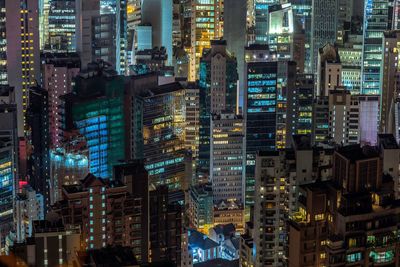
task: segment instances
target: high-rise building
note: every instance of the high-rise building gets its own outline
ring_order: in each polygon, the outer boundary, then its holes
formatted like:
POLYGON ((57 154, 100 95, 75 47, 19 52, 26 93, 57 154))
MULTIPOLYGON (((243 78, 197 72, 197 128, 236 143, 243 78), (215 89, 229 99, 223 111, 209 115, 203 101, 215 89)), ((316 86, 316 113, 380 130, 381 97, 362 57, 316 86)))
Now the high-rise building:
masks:
POLYGON ((76 38, 76 28, 77 22, 80 18, 76 17, 77 8, 79 8, 75 4, 79 2, 75 0, 49 0, 48 3, 49 4, 47 21, 41 23, 47 23, 47 31, 45 43, 44 48, 45 51, 54 52, 75 52, 77 47, 76 38))
POLYGON ((399 61, 400 35, 400 31, 389 31, 384 33, 383 43, 384 51, 386 51, 383 56, 382 64, 383 68, 381 84, 382 93, 381 94, 381 108, 380 125, 379 130, 383 133, 395 133, 398 125, 395 121, 395 115, 398 111, 398 107, 397 102, 399 86, 399 61))
POLYGON ((18 148, 17 115, 17 109, 13 90, 14 89, 4 85, 0 87, 0 122, 1 120, 0 129, 0 211, 0 232, 1 236, 0 240, 1 248, 3 251, 5 243, 5 238, 10 231, 14 229, 13 214, 15 211, 13 202, 17 192, 18 184, 18 166, 18 148))
POLYGON ((238 79, 237 66, 237 60, 230 52, 226 50, 226 41, 215 40, 211 42, 211 49, 205 49, 200 62, 200 78, 199 82, 200 90, 200 128, 199 161, 199 169, 208 169, 210 156, 209 152, 210 148, 210 122, 211 114, 219 114, 223 111, 237 113, 238 105, 237 83, 238 79))
POLYGON ((276 149, 276 122, 277 118, 276 113, 278 94, 277 86, 278 70, 278 62, 273 60, 277 57, 269 51, 267 46, 263 45, 251 45, 245 49, 245 78, 244 117, 246 125, 246 204, 253 204, 252 192, 254 192, 254 173, 256 152, 260 150, 265 150, 270 151, 276 149))
POLYGON ((288 208, 287 195, 289 191, 287 177, 284 169, 280 168, 281 166, 280 161, 284 160, 284 153, 274 151, 272 152, 259 152, 256 157, 255 190, 254 221, 254 246, 256 258, 254 266, 282 266, 284 257, 286 235, 285 234, 285 220, 288 208))
POLYGON ((92 45, 94 37, 92 26, 92 22, 94 18, 100 16, 100 0, 76 0, 77 12, 76 17, 80 18, 77 22, 76 32, 77 46, 77 51, 81 58, 81 66, 86 67, 88 63, 92 62, 92 45))
POLYGON ((342 76, 342 67, 339 55, 336 48, 332 45, 328 43, 318 50, 318 55, 317 76, 317 96, 327 96, 330 90, 332 90, 341 85, 342 79, 341 74, 342 76))
MULTIPOLYGON (((3 38, 7 36, 7 25, 5 20, 4 19, 0 21, 0 34, 2 38, 0 42, 0 85, 4 85, 8 84, 7 63, 7 38, 3 38)), ((0 3, 0 17, 5 18, 6 16, 6 2, 7 1, 3 0, 0 3)))
POLYGON ((197 159, 199 152, 199 140, 200 118, 200 100, 199 91, 198 87, 189 83, 183 86, 188 89, 185 89, 186 107, 186 119, 185 138, 186 150, 191 151, 193 159, 197 159))
POLYGON ((303 134, 310 135, 312 131, 312 117, 314 94, 314 75, 310 74, 297 74, 296 76, 295 87, 287 90, 287 98, 286 121, 286 147, 290 147, 291 143, 291 136, 297 134, 303 134))
POLYGON ((28 106, 29 87, 36 85, 36 82, 40 80, 40 59, 39 36, 39 12, 38 1, 34 0, 19 0, 15 1, 5 1, 6 16, 5 17, 6 32, 7 52, 7 68, 8 84, 15 88, 15 96, 18 114, 18 134, 21 138, 24 134, 24 129, 26 125, 25 120, 25 116, 28 106))
POLYGON ((389 17, 388 0, 365 0, 364 3, 363 37, 363 53, 362 76, 362 85, 361 90, 362 94, 373 94, 382 95, 381 83, 382 77, 381 78, 384 49, 383 51, 383 32, 389 29, 389 17))
POLYGON ((324 1, 312 0, 312 10, 311 49, 311 60, 312 72, 317 72, 318 59, 319 49, 323 47, 327 43, 334 43, 336 39, 338 15, 337 9, 338 7, 338 0, 330 0, 324 1))
POLYGON ((342 80, 342 85, 353 94, 361 94, 361 78, 362 56, 362 35, 352 35, 345 39, 345 45, 338 47, 338 53, 342 67, 342 72, 341 76, 342 80))
POLYGON ((379 97, 372 95, 351 95, 350 91, 346 90, 342 87, 338 87, 334 90, 330 90, 328 97, 319 97, 314 101, 313 108, 313 142, 316 143, 332 141, 338 144, 358 144, 356 143, 375 145, 377 141, 376 137, 378 133, 379 117, 379 97))
POLYGON ((304 56, 304 69, 305 73, 311 73, 311 45, 312 41, 311 37, 312 21, 312 0, 290 0, 293 10, 294 21, 295 25, 298 25, 299 29, 297 30, 304 32, 305 37, 304 50, 305 55, 304 56))
POLYGON ((94 70, 89 70, 76 77, 74 91, 66 95, 62 96, 63 100, 63 130, 69 130, 78 129, 79 133, 85 137, 87 142, 89 153, 89 160, 90 172, 95 175, 104 179, 112 178, 112 167, 120 161, 125 159, 125 146, 126 142, 125 133, 124 92, 124 80, 123 76, 119 76, 112 70, 107 70, 98 65, 96 65, 94 70))
POLYGON ((168 65, 172 66, 173 52, 173 0, 147 0, 143 2, 141 7, 142 17, 142 23, 150 24, 152 28, 152 42, 153 46, 160 47, 165 47, 168 57, 168 65))
POLYGON ((63 223, 67 226, 80 226, 82 233, 81 241, 82 245, 85 249, 95 249, 104 247, 111 245, 132 246, 139 261, 147 262, 149 237, 148 225, 149 217, 147 174, 143 167, 143 164, 134 166, 132 171, 129 166, 116 167, 116 175, 114 180, 105 180, 89 174, 77 185, 68 185, 63 187, 63 201, 58 202, 53 206, 53 210, 62 218, 63 223), (127 232, 131 233, 126 235, 122 234, 127 232), (118 180, 122 178, 126 180, 118 180))
POLYGON ((182 246, 187 244, 182 243, 184 234, 183 215, 183 206, 178 203, 173 201, 169 198, 168 187, 166 186, 161 186, 150 192, 150 204, 149 202, 150 214, 149 220, 150 226, 150 258, 152 262, 167 260, 180 265, 182 256, 182 246), (160 218, 166 218, 161 220, 160 218))
POLYGON ((247 44, 247 21, 248 5, 247 0, 224 0, 224 22, 223 37, 227 44, 227 50, 231 52, 237 59, 237 64, 239 84, 239 103, 242 103, 243 96, 244 80, 244 48, 247 44))
POLYGON ((80 59, 77 53, 46 53, 42 55, 42 87, 48 91, 49 101, 49 113, 50 141, 52 147, 57 147, 60 145, 60 141, 62 137, 61 128, 61 115, 60 104, 61 106, 60 96, 71 92, 74 84, 73 80, 78 74, 80 70, 80 59))
POLYGON ((212 183, 214 204, 216 208, 214 212, 214 218, 222 217, 220 213, 227 213, 231 215, 235 213, 241 214, 241 216, 231 216, 231 222, 227 216, 224 216, 227 221, 223 223, 233 223, 237 229, 243 229, 244 221, 245 187, 245 134, 244 124, 242 116, 223 112, 217 115, 212 115, 211 121, 210 138, 210 179, 212 183))
POLYGON ((300 30, 294 20, 293 9, 291 4, 285 3, 287 4, 276 5, 269 7, 269 22, 268 43, 270 50, 275 51, 279 60, 291 60, 295 61, 300 72, 304 72, 305 52, 304 48, 305 46, 305 38, 304 33, 300 30))
POLYGON ((36 192, 43 195, 44 199, 44 209, 46 213, 50 205, 50 146, 49 121, 48 92, 40 87, 31 87, 29 90, 29 105, 27 111, 27 119, 26 117, 27 125, 28 155, 28 177, 29 183, 36 192))
POLYGON ((137 157, 145 160, 145 166, 149 173, 150 187, 153 189, 160 185, 168 185, 171 190, 188 189, 192 175, 191 171, 192 167, 192 157, 186 149, 185 140, 186 114, 186 95, 185 90, 180 83, 171 83, 146 90, 136 97, 136 106, 137 110, 136 114, 143 114, 140 116, 135 116, 133 124, 139 127, 134 131, 141 131, 143 134, 136 135, 134 140, 136 148, 138 152, 137 157))
POLYGON ((278 0, 254 0, 255 12, 254 17, 255 15, 255 40, 256 44, 268 44, 269 26, 269 7, 279 3, 281 2, 278 0))
POLYGON ((203 1, 198 1, 192 0, 190 12, 191 12, 191 34, 190 57, 189 73, 188 80, 190 81, 194 81, 198 78, 199 72, 200 59, 203 54, 203 48, 211 48, 211 40, 217 39, 223 36, 222 32, 223 26, 223 8, 222 1, 217 0, 203 1))
POLYGON ((195 228, 195 229, 204 233, 208 233, 208 231, 213 225, 214 219, 213 212, 214 208, 213 197, 213 189, 211 184, 198 184, 200 185, 195 185, 190 188, 189 199, 189 205, 188 214, 191 226, 195 228))

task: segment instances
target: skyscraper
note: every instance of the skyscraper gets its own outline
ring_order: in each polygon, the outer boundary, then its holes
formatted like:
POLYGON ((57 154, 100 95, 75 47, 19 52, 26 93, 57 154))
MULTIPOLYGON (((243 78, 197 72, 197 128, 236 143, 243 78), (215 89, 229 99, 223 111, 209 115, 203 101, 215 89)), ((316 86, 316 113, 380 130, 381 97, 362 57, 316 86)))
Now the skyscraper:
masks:
POLYGON ((44 50, 54 52, 75 52, 77 47, 76 38, 76 28, 77 22, 80 18, 76 16, 78 6, 76 5, 77 1, 75 0, 49 0, 49 11, 47 23, 48 31, 46 35, 44 50))
POLYGON ((226 41, 222 40, 215 40, 211 42, 211 49, 204 49, 202 57, 200 61, 200 77, 199 81, 200 91, 200 128, 199 161, 199 167, 209 169, 210 131, 210 122, 211 114, 218 114, 225 110, 233 113, 237 113, 238 105, 237 82, 238 78, 237 67, 237 60, 226 48, 226 41))
POLYGON ((365 0, 364 5, 364 14, 363 37, 363 53, 362 76, 362 83, 361 90, 362 94, 374 94, 381 95, 382 93, 380 86, 381 80, 383 53, 384 52, 382 43, 383 39, 383 32, 389 29, 389 17, 388 0, 365 0))
POLYGON ((50 145, 49 122, 48 92, 40 87, 31 87, 29 90, 29 104, 26 117, 27 119, 28 150, 28 167, 29 183, 36 192, 43 195, 45 214, 50 206, 50 145))
POLYGON ((276 131, 278 88, 277 90, 278 67, 278 62, 275 60, 277 55, 270 53, 267 45, 252 45, 245 48, 245 80, 244 115, 246 126, 246 204, 252 204, 253 200, 252 195, 254 191, 254 173, 256 152, 260 150, 275 150, 276 146, 276 131))
POLYGON ((18 146, 17 123, 17 110, 13 89, 7 86, 0 86, 0 122, 1 120, 0 129, 0 208, 1 212, 0 217, 0 232, 1 236, 0 240, 1 248, 4 249, 5 242, 5 238, 14 227, 13 217, 14 211, 14 199, 17 193, 18 183, 18 167, 19 165, 17 160, 18 156, 18 146))
POLYGON ((279 3, 279 0, 254 0, 255 10, 255 42, 258 44, 267 44, 268 42, 269 28, 269 7, 279 3))
POLYGON ((191 38, 190 59, 189 74, 188 81, 194 81, 198 78, 199 72, 199 64, 204 48, 211 48, 211 40, 224 36, 222 34, 222 24, 223 10, 222 1, 217 0, 201 1, 191 0, 191 38))
POLYGON ((36 85, 36 81, 40 80, 40 60, 39 37, 39 12, 38 1, 34 0, 19 0, 15 1, 5 1, 6 15, 7 62, 8 84, 15 88, 15 93, 18 115, 18 136, 24 136, 25 121, 24 117, 28 106, 28 101, 29 87, 36 85))
POLYGON ((334 43, 336 39, 336 33, 337 25, 338 17, 337 19, 338 14, 337 10, 338 6, 338 0, 328 0, 324 1, 314 0, 312 2, 312 18, 311 41, 311 61, 312 71, 315 73, 317 70, 319 49, 323 47, 327 43, 334 43))
POLYGON ((45 90, 48 91, 49 99, 49 117, 51 146, 55 147, 59 146, 62 137, 61 114, 60 106, 61 104, 59 97, 71 92, 74 84, 73 80, 78 74, 80 70, 80 56, 76 53, 46 53, 42 55, 42 85, 45 90))
POLYGON ((76 85, 73 92, 62 96, 63 100, 63 130, 69 130, 78 129, 81 134, 86 138, 88 146, 90 163, 89 164, 91 173, 104 179, 108 179, 112 178, 112 167, 120 161, 125 159, 125 126, 124 103, 124 80, 122 76, 116 75, 115 71, 102 69, 98 66, 99 69, 92 70, 82 74, 76 78, 76 85))

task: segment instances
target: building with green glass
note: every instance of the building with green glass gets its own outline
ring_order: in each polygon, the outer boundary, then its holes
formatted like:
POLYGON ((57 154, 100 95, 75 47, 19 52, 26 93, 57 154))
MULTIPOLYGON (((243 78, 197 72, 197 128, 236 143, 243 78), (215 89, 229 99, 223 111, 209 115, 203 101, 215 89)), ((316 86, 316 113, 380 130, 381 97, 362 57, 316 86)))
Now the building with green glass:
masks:
POLYGON ((76 85, 72 93, 63 96, 64 114, 63 127, 68 130, 75 128, 86 138, 89 152, 89 160, 90 172, 97 177, 106 178, 112 178, 112 167, 118 164, 120 160, 125 160, 125 124, 124 101, 124 77, 116 75, 115 71, 98 70, 93 71, 89 71, 78 76, 76 80, 76 85))

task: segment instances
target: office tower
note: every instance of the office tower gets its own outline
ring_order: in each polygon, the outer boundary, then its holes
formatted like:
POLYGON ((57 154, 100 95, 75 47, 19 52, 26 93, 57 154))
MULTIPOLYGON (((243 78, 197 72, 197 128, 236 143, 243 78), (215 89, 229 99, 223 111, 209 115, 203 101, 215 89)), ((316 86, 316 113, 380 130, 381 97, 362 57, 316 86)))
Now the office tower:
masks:
POLYGON ((49 121, 48 92, 40 87, 31 87, 29 90, 29 105, 27 111, 27 115, 26 119, 27 123, 28 148, 28 167, 29 183, 36 192, 43 195, 44 199, 44 209, 46 214, 50 204, 49 190, 50 178, 50 148, 49 121))
POLYGON ((193 227, 197 230, 204 233, 208 233, 208 231, 213 225, 214 218, 213 213, 214 208, 213 197, 213 189, 211 184, 199 184, 191 187, 189 193, 189 206, 188 213, 190 224, 193 227))
POLYGON ((342 72, 341 76, 342 80, 342 85, 353 94, 361 94, 361 78, 362 56, 362 35, 352 35, 345 39, 345 44, 338 47, 338 53, 342 67, 342 72))
POLYGON ((168 57, 168 65, 172 65, 173 51, 173 0, 146 0, 148 1, 143 1, 141 9, 142 13, 142 23, 149 24, 152 26, 152 40, 153 46, 160 47, 165 47, 168 57))
POLYGON ((89 173, 89 154, 88 147, 85 137, 76 130, 63 133, 63 139, 58 147, 50 150, 50 203, 53 204, 62 199, 62 189, 63 185, 78 184, 80 179, 89 173))
POLYGON ((92 45, 94 37, 92 26, 92 22, 94 18, 100 16, 100 0, 77 0, 76 4, 77 6, 77 12, 76 16, 81 19, 79 20, 76 28, 77 50, 81 58, 81 66, 86 67, 88 63, 92 62, 92 45))
POLYGON ((71 130, 76 128, 86 139, 88 146, 90 172, 94 175, 106 179, 112 178, 112 167, 120 161, 125 159, 125 125, 124 102, 124 80, 122 76, 117 76, 114 70, 107 70, 102 66, 96 65, 93 70, 89 70, 76 77, 74 91, 71 93, 62 96, 63 104, 63 130, 71 130))
POLYGON ((366 0, 364 7, 363 43, 362 86, 362 94, 372 94, 383 95, 380 87, 381 79, 383 56, 383 32, 389 29, 389 21, 388 0, 366 0))
POLYGON ((273 61, 276 56, 270 53, 267 46, 261 45, 252 45, 245 48, 245 86, 244 109, 244 117, 246 124, 246 205, 253 204, 252 195, 254 191, 254 182, 255 160, 256 152, 260 150, 275 150, 276 146, 276 123, 277 85, 278 62, 273 61))
POLYGON ((185 143, 187 151, 191 151, 193 159, 197 159, 199 152, 199 139, 200 117, 200 98, 198 86, 193 84, 187 83, 189 84, 183 85, 186 89, 185 90, 186 114, 186 118, 185 137, 185 143))
POLYGON ((45 51, 54 52, 75 52, 77 47, 76 38, 76 28, 77 22, 80 18, 76 18, 77 6, 76 7, 77 0, 49 0, 48 3, 49 5, 47 21, 42 23, 47 23, 47 30, 45 43, 44 48, 45 51))
POLYGON ((140 0, 127 0, 127 22, 128 30, 136 30, 136 28, 141 22, 141 18, 142 16, 141 11, 142 1, 140 0))
POLYGON ((341 74, 342 76, 342 66, 340 62, 340 58, 336 48, 330 44, 326 44, 320 49, 318 51, 317 79, 317 96, 327 96, 329 93, 329 91, 334 89, 338 86, 341 86, 342 79, 341 74))
POLYGON ((44 208, 43 195, 39 194, 28 185, 27 185, 22 188, 22 192, 17 194, 15 201, 15 208, 14 219, 16 223, 16 230, 15 228, 16 236, 16 243, 21 243, 25 242, 27 238, 32 236, 33 232, 33 225, 34 221, 40 220, 44 220, 44 208))
POLYGON ((398 70, 399 54, 398 50, 400 47, 400 31, 387 31, 389 32, 384 32, 383 45, 385 53, 383 55, 382 64, 383 66, 381 90, 382 90, 381 99, 381 109, 380 124, 379 131, 383 133, 395 133, 397 128, 395 127, 398 125, 395 121, 395 115, 398 111, 397 106, 398 90, 399 68, 398 70))
MULTIPOLYGON (((224 22, 223 37, 227 42, 227 50, 232 52, 232 53, 238 60, 237 65, 238 63, 239 85, 239 99, 243 99, 244 77, 244 48, 248 42, 246 37, 247 33, 247 22, 246 17, 248 12, 247 1, 245 0, 224 0, 224 22)), ((239 100, 240 104, 242 102, 239 100)))
POLYGON ((338 4, 337 0, 332 0, 324 1, 312 0, 312 12, 311 47, 311 62, 312 72, 316 73, 318 62, 318 53, 319 49, 323 47, 327 43, 334 43, 336 39, 336 34, 338 15, 337 10, 338 4))
POLYGON ((351 264, 356 263, 365 266, 369 264, 391 264, 398 255, 392 248, 397 245, 397 239, 393 239, 393 227, 397 227, 398 221, 395 217, 399 209, 398 205, 388 203, 394 203, 393 177, 387 174, 382 173, 382 163, 388 159, 380 158, 376 149, 371 147, 362 148, 358 146, 349 146, 337 149, 334 154, 333 169, 333 180, 324 182, 318 181, 301 187, 301 194, 298 213, 290 220, 289 229, 289 266, 296 266, 326 264, 351 264), (371 222, 380 222, 383 220, 391 222, 387 224, 371 222), (355 171, 351 171, 353 167, 355 171))
POLYGON ((217 115, 212 115, 211 121, 210 138, 210 179, 212 183, 213 191, 213 198, 215 207, 214 214, 215 221, 219 217, 224 219, 224 224, 233 223, 238 230, 243 229, 244 225, 245 184, 245 142, 243 116, 232 113, 223 112, 217 115), (239 213, 239 216, 233 216, 234 213, 239 213), (220 215, 223 213, 225 216, 220 215))
POLYGON ((136 258, 140 262, 147 262, 149 255, 149 203, 148 174, 144 167, 143 163, 139 161, 128 161, 130 162, 114 166, 114 180, 121 181, 126 184, 127 190, 133 199, 134 203, 134 212, 131 218, 134 223, 132 235, 135 240, 133 243, 128 244, 132 249, 136 258))
POLYGON ((74 84, 73 80, 78 74, 80 70, 80 57, 75 53, 44 53, 41 58, 42 64, 42 87, 48 92, 49 100, 49 118, 51 145, 53 147, 57 147, 60 145, 60 141, 62 137, 61 128, 61 123, 60 96, 71 92, 74 84))
POLYGON ((29 87, 34 86, 39 79, 40 75, 39 25, 38 0, 19 0, 17 1, 7 1, 5 6, 6 10, 6 21, 7 63, 8 84, 15 88, 15 93, 18 115, 18 136, 22 137, 24 134, 24 129, 26 125, 25 120, 25 116, 28 106, 28 101, 29 87))
POLYGON ((279 152, 258 152, 256 159, 255 186, 254 225, 254 244, 256 258, 254 266, 278 266, 282 265, 284 254, 284 243, 286 240, 285 231, 285 221, 287 205, 286 199, 288 190, 287 182, 287 177, 284 170, 280 168, 280 161, 284 160, 284 155, 279 152))
POLYGON ((2 250, 4 250, 5 238, 14 227, 13 220, 14 206, 13 202, 17 192, 18 178, 19 171, 18 156, 17 114, 17 110, 13 88, 2 85, 0 88, 0 122, 1 120, 0 129, 0 199, 1 197, 0 208, 1 212, 0 217, 0 233, 1 235, 0 242, 2 250))
POLYGON ((172 16, 173 20, 172 31, 172 38, 173 48, 178 48, 182 47, 182 30, 184 26, 182 23, 183 21, 183 15, 181 11, 182 5, 181 1, 177 0, 173 0, 173 12, 172 16))
POLYGON ((211 40, 217 39, 223 36, 222 32, 223 26, 222 22, 223 20, 223 10, 222 1, 215 0, 207 1, 199 1, 191 0, 191 33, 190 56, 189 74, 188 79, 190 81, 195 81, 199 76, 199 69, 200 59, 203 54, 203 48, 211 48, 211 40))
POLYGON ((81 237, 81 230, 77 227, 69 226, 71 227, 64 226, 57 216, 54 218, 49 218, 49 220, 45 220, 35 221, 33 227, 33 235, 29 242, 16 244, 11 248, 11 253, 14 257, 12 260, 16 266, 20 265, 41 266, 39 267, 65 265, 69 266, 79 264, 78 253, 81 249, 80 239, 81 237))
POLYGON ((280 1, 278 0, 254 0, 255 10, 255 40, 256 44, 267 44, 268 42, 269 26, 269 7, 280 3, 280 1))
POLYGON ((300 72, 304 72, 305 50, 305 36, 298 28, 294 21, 293 8, 291 4, 276 5, 269 7, 269 21, 268 44, 271 51, 276 51, 278 59, 283 60, 291 60, 295 61, 300 72))
POLYGON ((310 74, 297 74, 294 88, 290 88, 287 92, 287 101, 286 124, 286 147, 290 147, 292 138, 291 139, 292 135, 299 134, 303 134, 310 135, 312 132, 312 116, 314 96, 314 75, 310 74))
POLYGON ((215 40, 211 42, 211 49, 205 49, 202 57, 200 61, 200 78, 199 82, 200 90, 200 134, 199 157, 199 167, 202 169, 208 169, 210 156, 209 152, 210 146, 210 120, 211 114, 218 114, 223 111, 227 111, 237 113, 238 108, 237 93, 237 82, 238 78, 237 67, 237 60, 230 52, 226 50, 226 41, 220 40, 215 40))
POLYGON ((150 201, 149 205, 150 209, 150 217, 149 221, 150 225, 150 258, 152 262, 167 260, 180 265, 182 255, 181 254, 182 239, 184 234, 183 221, 183 206, 176 202, 169 200, 168 186, 159 186, 156 190, 150 191, 150 201), (160 218, 166 218, 161 221, 160 218))
POLYGON ((186 111, 185 89, 178 83, 171 83, 147 90, 138 96, 137 100, 142 111, 141 117, 134 118, 134 125, 137 125, 143 134, 135 140, 136 146, 141 152, 137 157, 145 159, 145 167, 149 173, 150 187, 155 188, 160 185, 168 185, 169 189, 173 190, 184 189, 188 189, 192 175, 191 171, 192 165, 192 157, 186 149, 185 142, 185 134, 186 120, 185 109, 186 111))
POLYGON ((312 21, 312 0, 290 0, 293 10, 294 23, 299 27, 304 34, 305 38, 304 49, 304 69, 305 73, 311 73, 311 45, 312 41, 311 37, 312 21))

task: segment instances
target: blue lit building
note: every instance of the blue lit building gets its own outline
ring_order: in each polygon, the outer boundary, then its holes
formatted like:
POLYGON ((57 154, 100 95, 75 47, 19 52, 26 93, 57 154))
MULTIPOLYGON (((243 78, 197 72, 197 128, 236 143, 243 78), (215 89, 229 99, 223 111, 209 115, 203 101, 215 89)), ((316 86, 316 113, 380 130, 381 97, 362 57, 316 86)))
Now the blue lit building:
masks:
POLYGON ((362 81, 361 94, 381 94, 381 78, 383 58, 383 35, 384 31, 389 29, 389 13, 388 0, 365 0, 364 5, 364 14, 363 37, 363 53, 362 76, 362 81))
POLYGON ((278 62, 274 60, 276 56, 270 53, 267 45, 252 45, 245 48, 245 58, 246 62, 245 67, 245 85, 244 112, 246 124, 246 204, 253 204, 254 182, 255 160, 257 151, 264 150, 268 151, 276 149, 276 133, 278 89, 277 90, 278 72, 278 62))
POLYGON ((76 85, 72 93, 62 96, 64 117, 63 126, 65 130, 69 130, 76 129, 85 137, 89 153, 89 161, 90 171, 93 175, 106 179, 112 178, 112 167, 125 159, 125 124, 124 101, 124 77, 116 75, 115 71, 108 71, 103 69, 90 71, 82 74, 76 78, 76 85))

